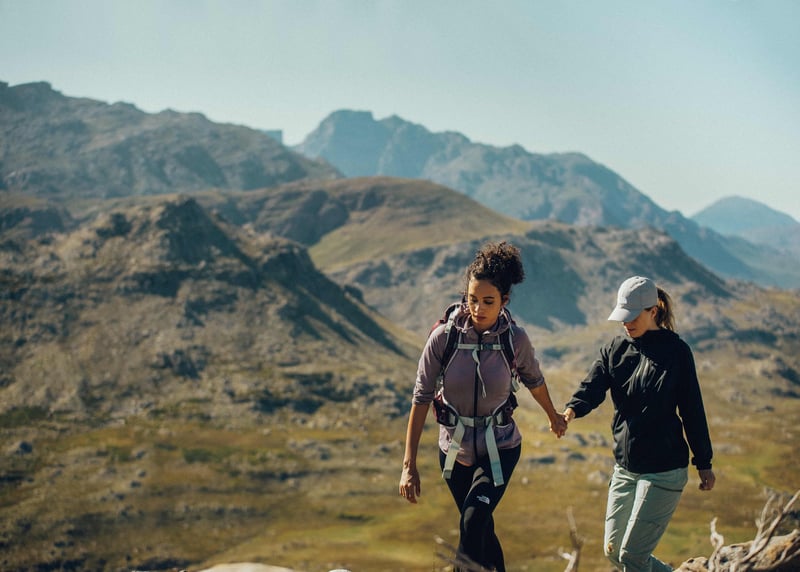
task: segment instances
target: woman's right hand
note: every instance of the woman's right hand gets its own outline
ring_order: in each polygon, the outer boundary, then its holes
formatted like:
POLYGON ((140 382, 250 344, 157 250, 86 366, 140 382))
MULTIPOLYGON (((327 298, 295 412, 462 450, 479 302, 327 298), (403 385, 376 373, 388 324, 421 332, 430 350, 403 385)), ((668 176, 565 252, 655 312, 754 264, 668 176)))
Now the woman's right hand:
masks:
POLYGON ((404 466, 401 476, 399 487, 399 494, 411 503, 416 504, 421 492, 421 486, 419 473, 415 466, 410 467, 404 466))

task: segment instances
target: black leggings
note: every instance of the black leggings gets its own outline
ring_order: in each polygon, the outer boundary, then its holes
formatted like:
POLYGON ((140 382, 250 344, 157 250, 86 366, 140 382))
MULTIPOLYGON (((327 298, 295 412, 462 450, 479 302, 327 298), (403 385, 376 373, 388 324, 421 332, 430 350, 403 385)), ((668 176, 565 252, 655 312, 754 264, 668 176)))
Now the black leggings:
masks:
MULTIPOLYGON (((478 464, 469 467, 455 462, 451 476, 446 481, 460 513, 460 537, 458 551, 480 565, 501 572, 505 571, 504 559, 501 546, 494 529, 493 513, 504 493, 521 453, 521 445, 513 448, 499 450, 500 461, 505 484, 495 488, 492 477, 489 458, 480 459, 478 464)), ((444 467, 446 455, 440 451, 440 467, 444 467)))

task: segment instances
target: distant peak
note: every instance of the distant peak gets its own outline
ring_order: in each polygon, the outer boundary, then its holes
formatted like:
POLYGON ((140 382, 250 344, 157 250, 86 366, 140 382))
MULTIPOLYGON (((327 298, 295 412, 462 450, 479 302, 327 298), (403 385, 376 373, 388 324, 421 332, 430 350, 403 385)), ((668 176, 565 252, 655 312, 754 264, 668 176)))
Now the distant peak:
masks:
POLYGON ((343 109, 332 112, 328 117, 327 120, 357 120, 374 122, 374 117, 372 111, 360 110, 353 110, 343 109))
POLYGON ((27 90, 29 91, 33 90, 40 91, 53 91, 51 83, 44 81, 37 82, 32 82, 21 84, 13 85, 13 89, 27 90))
POLYGON ((791 216, 783 212, 773 209, 765 204, 755 200, 739 196, 728 196, 720 199, 695 214, 692 219, 701 225, 709 227, 723 234, 738 235, 753 239, 752 232, 774 233, 775 229, 782 228, 797 228, 800 224, 791 216))

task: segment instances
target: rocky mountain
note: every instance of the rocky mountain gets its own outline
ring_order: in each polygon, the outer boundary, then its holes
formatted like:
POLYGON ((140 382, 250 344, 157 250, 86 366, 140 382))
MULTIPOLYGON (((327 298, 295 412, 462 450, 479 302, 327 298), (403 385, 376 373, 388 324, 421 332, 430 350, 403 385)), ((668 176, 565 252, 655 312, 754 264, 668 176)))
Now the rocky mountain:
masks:
MULTIPOLYGON (((0 247, 2 290, 0 305, 2 377, 0 381, 2 412, 20 408, 98 417, 127 415, 181 407, 189 399, 206 403, 211 411, 240 409, 255 414, 288 405, 309 411, 324 405, 388 391, 382 384, 409 354, 375 314, 317 270, 303 247, 284 239, 247 233, 207 212, 193 198, 159 197, 125 209, 113 209, 67 232, 33 233, 31 239, 6 228, 0 247), (357 358, 366 351, 387 357, 380 363, 365 363, 357 358), (350 359, 350 366, 343 368, 340 359, 350 359)), ((54 218, 51 228, 59 230, 67 223, 54 218)), ((42 216, 54 216, 44 205, 42 216)))
POLYGON ((694 215, 692 220, 725 236, 735 236, 756 244, 770 246, 777 250, 792 254, 800 260, 800 222, 785 213, 775 210, 762 203, 748 198, 732 196, 718 200, 694 215))
POLYGON ((522 249, 528 279, 515 289, 511 308, 520 323, 547 333, 603 321, 619 281, 636 272, 654 277, 688 308, 683 319, 690 320, 697 339, 717 335, 731 325, 703 314, 711 305, 735 298, 737 290, 688 256, 674 240, 660 230, 578 227, 550 221, 525 222, 501 215, 445 187, 412 179, 366 178, 300 182, 246 193, 209 191, 184 196, 137 197, 108 201, 88 220, 80 222, 42 200, 35 204, 27 197, 0 203, 0 220, 7 220, 0 244, 3 266, 3 402, 6 407, 41 407, 106 414, 149 410, 186 396, 181 387, 211 398, 226 390, 222 404, 291 403, 282 393, 298 368, 337 376, 344 358, 352 354, 354 373, 346 384, 368 389, 369 365, 358 358, 369 347, 387 357, 387 372, 414 354, 435 316, 463 290, 462 271, 485 240, 511 240, 522 249), (48 369, 47 382, 33 386, 20 382, 40 374, 48 369), (111 401, 100 397, 110 390, 125 397, 111 401), (272 370, 272 380, 251 373, 272 370), (337 358, 325 358, 332 343, 337 358), (50 231, 34 222, 49 220, 50 231))
POLYGON ((460 191, 496 211, 525 220, 553 219, 582 226, 615 226, 634 229, 650 226, 663 230, 678 241, 686 252, 717 273, 762 284, 789 287, 800 287, 800 273, 793 259, 771 252, 754 257, 761 262, 756 266, 739 255, 739 247, 712 230, 701 226, 677 212, 667 212, 610 169, 578 153, 552 154, 545 155, 530 153, 518 145, 502 148, 476 143, 459 133, 432 133, 422 126, 408 122, 396 116, 377 121, 370 112, 342 110, 331 114, 295 148, 307 156, 327 160, 348 176, 386 175, 430 180, 460 191))
POLYGON ((533 155, 517 145, 503 149, 474 143, 459 133, 434 133, 394 116, 377 122, 369 112, 335 111, 297 148, 302 154, 291 151, 263 132, 241 126, 217 124, 196 113, 163 112, 149 115, 126 103, 109 104, 88 99, 63 96, 45 82, 13 86, 0 82, 0 190, 53 199, 59 202, 179 192, 191 193, 206 189, 251 190, 306 179, 330 179, 342 176, 320 157, 337 166, 347 176, 380 174, 430 180, 460 191, 497 211, 525 220, 554 219, 576 224, 641 228, 653 225, 674 237, 688 253, 719 274, 771 285, 790 288, 800 285, 796 258, 782 251, 734 242, 676 213, 666 212, 612 171, 579 154, 533 155))
POLYGON ((483 241, 509 239, 522 248, 529 277, 516 289, 512 306, 521 322, 552 331, 564 326, 581 326, 601 318, 608 308, 597 304, 597 299, 612 299, 618 283, 633 272, 653 276, 670 289, 687 296, 688 303, 704 298, 724 300, 732 295, 732 287, 685 253, 676 241, 663 232, 652 229, 631 230, 616 228, 578 227, 552 221, 521 221, 495 212, 447 187, 420 180, 379 177, 324 181, 305 181, 243 194, 208 192, 195 195, 196 200, 210 211, 259 233, 271 233, 295 240, 307 247, 315 265, 344 287, 355 289, 370 306, 411 332, 426 333, 432 317, 463 291, 462 272, 483 241))
POLYGON ((502 148, 476 143, 457 132, 432 133, 424 127, 394 116, 377 121, 370 112, 341 110, 329 115, 296 149, 308 156, 326 159, 349 177, 381 175, 430 180, 459 191, 496 211, 525 220, 552 219, 583 225, 633 227, 646 225, 653 217, 666 215, 653 202, 612 171, 577 153, 543 155, 530 153, 518 145, 502 148))
MULTIPOLYGON (((195 196, 208 210, 258 233, 284 234, 306 246, 315 265, 354 296, 405 329, 421 344, 432 322, 447 304, 458 299, 463 288, 463 271, 476 250, 487 240, 510 240, 521 248, 527 277, 512 293, 511 309, 517 321, 528 327, 536 339, 547 340, 540 350, 551 367, 555 363, 588 360, 604 336, 608 336, 606 319, 620 281, 634 273, 654 277, 675 299, 679 332, 696 347, 713 352, 754 343, 751 358, 764 361, 757 375, 775 380, 780 389, 768 389, 770 381, 751 391, 779 391, 786 395, 800 395, 794 387, 800 380, 800 364, 780 348, 800 341, 798 306, 792 292, 775 291, 772 295, 751 284, 724 280, 688 255, 672 236, 651 228, 637 230, 572 226, 554 221, 521 221, 494 212, 448 188, 424 181, 380 177, 326 181, 305 181, 249 193, 201 193, 195 196), (587 337, 572 334, 586 329, 599 332, 600 338, 587 337)), ((739 394, 742 390, 738 383, 726 385, 724 391, 739 394)))
POLYGON ((273 185, 310 177, 330 178, 340 176, 330 165, 308 159, 284 147, 267 134, 242 126, 214 123, 197 113, 179 113, 169 110, 150 115, 125 102, 111 104, 84 98, 67 97, 43 82, 12 86, 0 81, 0 191, 18 192, 63 201, 71 199, 186 192, 211 188, 245 190, 273 185))

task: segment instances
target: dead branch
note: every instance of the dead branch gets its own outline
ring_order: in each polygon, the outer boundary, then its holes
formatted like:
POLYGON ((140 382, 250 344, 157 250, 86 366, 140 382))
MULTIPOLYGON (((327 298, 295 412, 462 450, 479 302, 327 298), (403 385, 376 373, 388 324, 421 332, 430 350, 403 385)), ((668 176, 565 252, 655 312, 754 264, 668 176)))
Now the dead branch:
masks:
POLYGON ((492 571, 475 562, 466 556, 462 554, 454 547, 438 536, 435 539, 436 543, 449 550, 451 554, 444 554, 440 552, 436 554, 438 558, 457 568, 459 570, 465 572, 490 572, 492 571))
POLYGON ((800 495, 799 489, 791 498, 775 517, 769 527, 765 530, 765 526, 770 513, 774 512, 774 506, 779 501, 779 497, 776 493, 770 495, 762 511, 761 517, 757 520, 758 530, 755 538, 752 543, 748 552, 741 562, 743 564, 753 561, 755 557, 767 547, 773 537, 778 526, 781 522, 789 513, 792 506, 797 500, 800 495))
POLYGON ((568 507, 567 512, 567 517, 569 525, 571 542, 573 549, 570 553, 564 552, 560 550, 560 555, 568 561, 565 572, 577 572, 579 564, 580 552, 586 539, 578 534, 576 522, 572 511, 572 507, 568 507))
POLYGON ((711 532, 710 537, 710 541, 714 549, 710 557, 709 556, 708 568, 709 572, 715 572, 719 566, 719 554, 724 545, 724 537, 716 531, 716 525, 717 519, 716 517, 712 519, 710 526, 711 532))

